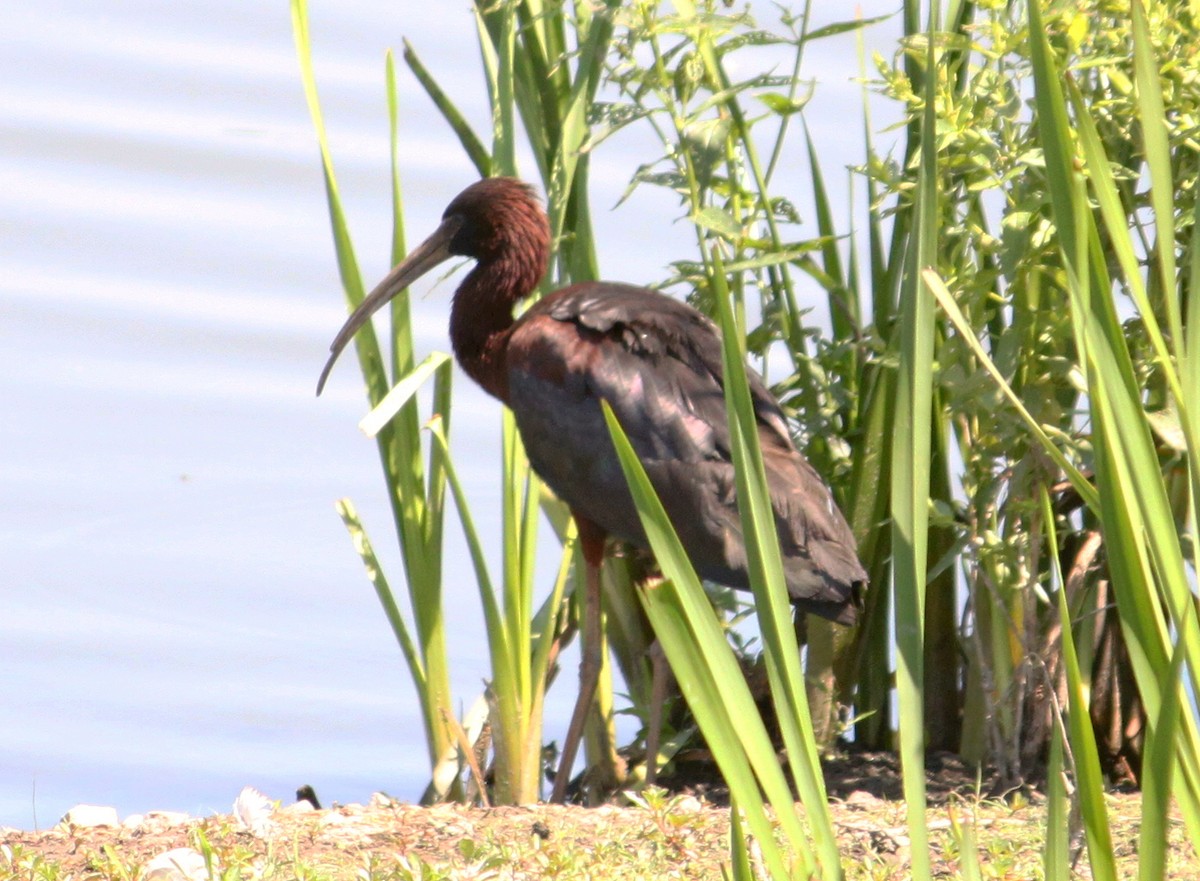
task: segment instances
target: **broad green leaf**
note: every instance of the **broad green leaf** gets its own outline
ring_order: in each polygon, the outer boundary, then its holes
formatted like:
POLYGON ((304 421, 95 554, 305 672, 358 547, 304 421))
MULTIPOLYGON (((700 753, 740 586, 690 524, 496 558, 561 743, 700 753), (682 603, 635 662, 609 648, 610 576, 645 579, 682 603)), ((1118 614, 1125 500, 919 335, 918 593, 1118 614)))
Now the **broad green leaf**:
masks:
POLYGON ((451 361, 451 356, 443 352, 433 352, 428 356, 407 375, 394 385, 379 403, 359 422, 359 428, 368 438, 375 438, 379 432, 413 397, 421 386, 441 367, 451 361))

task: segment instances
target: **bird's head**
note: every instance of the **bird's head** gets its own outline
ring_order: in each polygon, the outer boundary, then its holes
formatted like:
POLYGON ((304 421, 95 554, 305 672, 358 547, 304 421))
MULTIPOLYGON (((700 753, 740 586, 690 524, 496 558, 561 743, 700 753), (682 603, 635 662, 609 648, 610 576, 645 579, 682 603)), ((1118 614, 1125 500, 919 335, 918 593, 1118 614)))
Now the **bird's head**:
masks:
POLYGON ((532 187, 514 178, 484 178, 463 190, 447 207, 439 227, 390 272, 365 298, 348 318, 330 346, 331 354, 318 381, 317 394, 321 391, 336 359, 355 334, 379 308, 437 265, 454 256, 471 258, 479 261, 475 273, 485 273, 493 296, 508 306, 532 292, 545 272, 550 251, 550 232, 546 216, 532 187))
POLYGON ((545 213, 532 187, 515 178, 500 177, 482 179, 463 190, 444 211, 442 224, 453 227, 448 249, 452 255, 473 258, 482 262, 517 259, 536 268, 538 282, 548 260, 550 232, 545 213))

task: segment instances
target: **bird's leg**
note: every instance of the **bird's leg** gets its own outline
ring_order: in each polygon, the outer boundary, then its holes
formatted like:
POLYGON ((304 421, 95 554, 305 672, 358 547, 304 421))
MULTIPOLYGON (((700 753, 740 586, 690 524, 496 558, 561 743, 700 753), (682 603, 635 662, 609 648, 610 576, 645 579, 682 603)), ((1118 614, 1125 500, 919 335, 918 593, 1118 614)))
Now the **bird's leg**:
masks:
POLYGON ((551 797, 553 803, 564 803, 572 768, 598 682, 601 668, 601 598, 600 567, 603 557, 605 534, 598 526, 576 516, 585 566, 585 597, 580 670, 580 690, 565 739, 551 797))
POLYGON ((658 756, 662 727, 662 715, 670 672, 665 653, 657 638, 649 648, 651 664, 651 700, 647 715, 645 784, 648 788, 656 783, 658 756))
POLYGON ((585 603, 579 676, 580 682, 577 700, 565 739, 551 797, 552 803, 564 803, 571 772, 598 683, 601 666, 600 647, 600 568, 589 563, 586 568, 585 603))

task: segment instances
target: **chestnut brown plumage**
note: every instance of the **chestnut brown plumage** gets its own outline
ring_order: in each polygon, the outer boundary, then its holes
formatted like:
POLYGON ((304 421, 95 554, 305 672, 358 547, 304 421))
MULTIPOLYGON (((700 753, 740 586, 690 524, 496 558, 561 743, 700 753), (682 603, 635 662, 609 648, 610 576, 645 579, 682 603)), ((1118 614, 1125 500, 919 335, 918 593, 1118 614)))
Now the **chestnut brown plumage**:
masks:
MULTIPOLYGON (((450 202, 439 227, 371 292, 338 333, 318 385, 319 394, 337 356, 373 312, 431 268, 454 255, 477 260, 453 297, 449 333, 458 363, 473 380, 512 409, 533 469, 569 506, 577 522, 588 573, 581 692, 564 748, 554 796, 561 800, 599 668, 599 567, 608 535, 645 548, 648 544, 603 419, 599 401, 607 399, 639 456, 698 572, 705 578, 743 590, 749 587, 745 550, 736 502, 724 397, 720 339, 715 324, 692 307, 652 290, 608 282, 578 283, 545 296, 514 321, 513 307, 536 289, 549 259, 550 235, 546 217, 531 188, 512 178, 487 178, 471 185, 450 202)), ((760 377, 747 369, 791 602, 799 608, 848 625, 856 619, 856 597, 868 578, 857 556, 854 538, 826 485, 791 441, 784 416, 760 377)))

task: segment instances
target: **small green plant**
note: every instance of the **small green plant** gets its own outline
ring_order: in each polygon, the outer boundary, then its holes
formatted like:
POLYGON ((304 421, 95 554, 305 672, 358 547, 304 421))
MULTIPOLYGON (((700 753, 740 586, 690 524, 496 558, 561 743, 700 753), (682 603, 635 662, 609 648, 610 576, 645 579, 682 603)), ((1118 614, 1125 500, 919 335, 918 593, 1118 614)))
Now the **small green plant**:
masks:
POLYGON ((0 876, 15 879, 29 879, 29 881, 58 881, 65 878, 66 874, 56 862, 46 859, 34 852, 29 852, 20 845, 11 846, 6 844, 0 847, 0 868, 5 874, 0 876))
POLYGON ((114 881, 132 881, 137 875, 136 867, 128 863, 112 844, 104 844, 97 853, 93 855, 90 861, 95 872, 102 877, 114 881))

